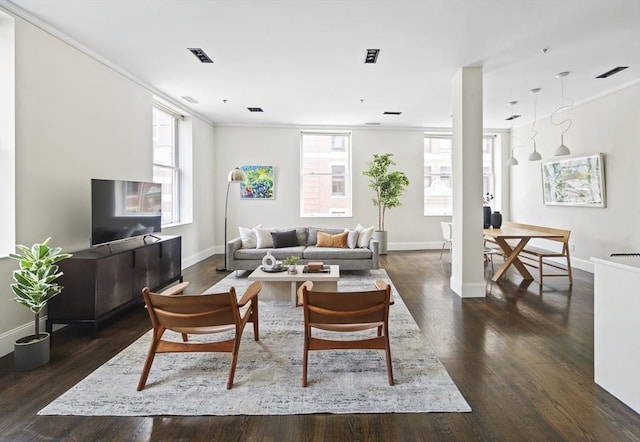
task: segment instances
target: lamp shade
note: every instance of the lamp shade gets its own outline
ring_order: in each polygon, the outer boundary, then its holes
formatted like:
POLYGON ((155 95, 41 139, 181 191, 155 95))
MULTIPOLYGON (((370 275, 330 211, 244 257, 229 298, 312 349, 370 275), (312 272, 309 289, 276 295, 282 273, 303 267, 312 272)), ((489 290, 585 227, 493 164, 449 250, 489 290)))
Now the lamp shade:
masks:
POLYGON ((235 168, 229 172, 228 178, 228 182, 233 183, 237 183, 246 181, 246 174, 239 168, 237 167, 235 168))
POLYGON ((561 144, 555 151, 554 155, 557 156, 568 155, 571 153, 568 147, 563 144, 561 144))
POLYGON ((537 161, 542 159, 542 157, 540 153, 534 150, 529 156, 529 161, 537 161))
POLYGON ((507 166, 514 166, 519 164, 518 160, 514 157, 513 156, 509 158, 506 163, 507 166))

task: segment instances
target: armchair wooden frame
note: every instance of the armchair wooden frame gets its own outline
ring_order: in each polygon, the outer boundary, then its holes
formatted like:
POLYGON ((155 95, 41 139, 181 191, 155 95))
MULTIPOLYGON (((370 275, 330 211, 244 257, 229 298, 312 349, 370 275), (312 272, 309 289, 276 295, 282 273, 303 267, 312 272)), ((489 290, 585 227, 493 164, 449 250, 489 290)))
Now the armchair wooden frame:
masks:
POLYGON ((168 289, 161 293, 152 293, 146 286, 142 292, 153 328, 153 336, 137 388, 138 392, 144 388, 156 353, 181 352, 222 352, 231 353, 231 364, 226 386, 227 390, 232 387, 238 358, 239 348, 244 327, 249 322, 253 323, 254 340, 259 341, 258 295, 262 287, 262 282, 253 282, 238 301, 234 287, 225 293, 194 295, 182 294, 189 282, 184 282, 168 289), (234 331, 233 338, 220 341, 208 342, 189 342, 188 334, 209 334, 234 331), (165 330, 171 330, 181 334, 183 342, 170 341, 162 339, 165 330))
POLYGON ((307 387, 308 357, 309 351, 322 350, 374 349, 385 350, 387 374, 389 386, 394 384, 389 338, 389 307, 392 302, 390 286, 379 279, 376 283, 376 290, 351 292, 320 292, 311 290, 305 285, 301 285, 304 317, 304 342, 302 386, 307 387), (354 332, 372 329, 378 329, 376 335, 372 337, 360 337, 350 340, 337 340, 317 337, 312 334, 314 329, 336 332, 354 332))

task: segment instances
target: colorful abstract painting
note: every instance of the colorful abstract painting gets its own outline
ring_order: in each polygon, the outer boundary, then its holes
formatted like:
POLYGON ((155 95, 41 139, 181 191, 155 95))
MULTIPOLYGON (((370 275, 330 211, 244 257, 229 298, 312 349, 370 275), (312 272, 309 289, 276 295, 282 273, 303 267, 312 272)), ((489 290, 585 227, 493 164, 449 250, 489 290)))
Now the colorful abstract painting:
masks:
POLYGON ((274 199, 274 166, 241 166, 241 168, 247 176, 246 182, 240 184, 241 199, 274 199))
POLYGON ((544 204, 549 205, 559 205, 589 207, 605 207, 605 188, 603 154, 591 155, 550 161, 542 164, 544 204))

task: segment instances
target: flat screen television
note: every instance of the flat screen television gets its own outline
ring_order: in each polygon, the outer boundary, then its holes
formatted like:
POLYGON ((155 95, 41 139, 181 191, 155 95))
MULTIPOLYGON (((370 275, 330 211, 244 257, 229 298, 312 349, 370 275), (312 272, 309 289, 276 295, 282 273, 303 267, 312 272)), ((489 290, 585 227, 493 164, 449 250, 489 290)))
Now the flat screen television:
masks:
POLYGON ((161 184, 148 182, 96 179, 91 179, 91 245, 93 246, 143 235, 148 235, 161 232, 161 184))

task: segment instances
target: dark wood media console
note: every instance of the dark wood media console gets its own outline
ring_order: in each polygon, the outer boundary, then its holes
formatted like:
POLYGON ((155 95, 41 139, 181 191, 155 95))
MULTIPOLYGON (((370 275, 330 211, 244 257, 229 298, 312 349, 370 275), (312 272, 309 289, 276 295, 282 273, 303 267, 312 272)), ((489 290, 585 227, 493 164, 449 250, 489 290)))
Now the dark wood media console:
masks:
POLYGON ((154 237, 148 236, 94 247, 73 253, 72 257, 59 263, 60 270, 65 273, 58 281, 63 287, 63 291, 48 302, 47 330, 51 333, 54 324, 88 323, 93 325, 93 333, 97 333, 98 323, 124 310, 133 305, 142 303, 142 289, 146 286, 154 290, 160 289, 176 281, 182 281, 181 264, 181 236, 164 236, 154 237))

